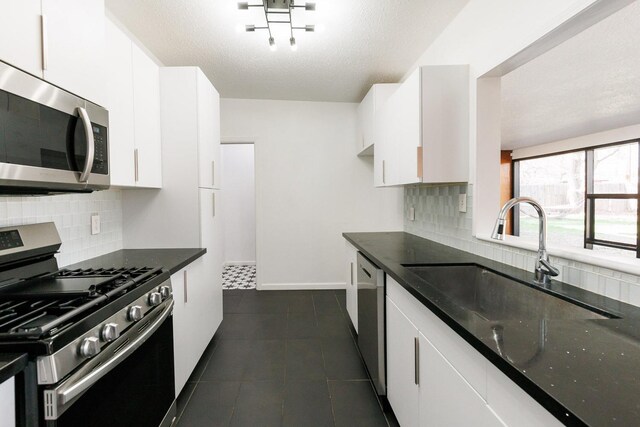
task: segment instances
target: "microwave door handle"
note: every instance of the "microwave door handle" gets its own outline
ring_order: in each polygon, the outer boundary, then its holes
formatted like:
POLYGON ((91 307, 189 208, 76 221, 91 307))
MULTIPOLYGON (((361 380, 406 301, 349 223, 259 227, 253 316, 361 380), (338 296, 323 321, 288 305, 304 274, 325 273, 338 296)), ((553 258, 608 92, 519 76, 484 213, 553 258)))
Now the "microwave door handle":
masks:
POLYGON ((86 160, 84 168, 79 177, 79 182, 84 183, 88 181, 93 165, 95 157, 95 144, 92 126, 89 116, 85 108, 79 106, 77 109, 78 114, 84 125, 87 153, 86 160))
MULTIPOLYGON (((95 368, 85 375, 75 379, 73 375, 56 388, 49 390, 45 390, 45 414, 51 414, 49 418, 45 415, 46 419, 56 419, 65 412, 75 400, 137 349, 151 336, 172 313, 174 304, 173 300, 169 300, 165 305, 163 311, 139 335, 134 337, 125 335, 121 336, 119 341, 126 343, 117 353, 106 360, 101 360, 100 354, 93 358, 87 367, 87 370, 95 368), (51 408, 46 407, 51 404, 51 408)), ((112 344, 118 345, 118 341, 116 341, 112 344)))

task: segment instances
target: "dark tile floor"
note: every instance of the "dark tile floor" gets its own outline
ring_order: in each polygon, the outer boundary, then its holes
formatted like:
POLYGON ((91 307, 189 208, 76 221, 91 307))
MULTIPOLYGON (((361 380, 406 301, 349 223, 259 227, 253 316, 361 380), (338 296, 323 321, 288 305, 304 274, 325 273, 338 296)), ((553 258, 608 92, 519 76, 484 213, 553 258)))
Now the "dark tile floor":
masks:
POLYGON ((327 426, 337 427, 344 426, 357 427, 396 426, 397 422, 391 413, 383 413, 365 370, 349 325, 345 307, 345 291, 280 291, 224 290, 224 319, 220 329, 207 349, 178 399, 178 427, 203 426, 298 426, 302 427, 327 426))

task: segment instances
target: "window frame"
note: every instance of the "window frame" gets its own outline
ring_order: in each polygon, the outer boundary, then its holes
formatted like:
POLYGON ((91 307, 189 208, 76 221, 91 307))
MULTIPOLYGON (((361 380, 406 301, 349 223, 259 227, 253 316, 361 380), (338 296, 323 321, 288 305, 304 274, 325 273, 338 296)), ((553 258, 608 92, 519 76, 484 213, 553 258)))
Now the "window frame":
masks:
MULTIPOLYGON (((634 251, 636 254, 636 258, 640 258, 640 137, 632 139, 574 149, 561 151, 540 155, 520 158, 512 161, 512 197, 520 197, 520 162, 528 160, 550 157, 566 154, 581 152, 585 152, 585 176, 584 207, 585 211, 584 222, 583 248, 592 250, 594 245, 634 251), (633 143, 638 145, 638 180, 636 193, 594 193, 595 174, 594 155, 595 150, 608 147, 627 145, 633 143), (638 208, 636 212, 636 244, 597 239, 595 235, 595 222, 596 218, 595 209, 596 200, 636 200, 638 208)), ((520 206, 515 205, 513 215, 513 236, 519 236, 520 228, 520 206)))

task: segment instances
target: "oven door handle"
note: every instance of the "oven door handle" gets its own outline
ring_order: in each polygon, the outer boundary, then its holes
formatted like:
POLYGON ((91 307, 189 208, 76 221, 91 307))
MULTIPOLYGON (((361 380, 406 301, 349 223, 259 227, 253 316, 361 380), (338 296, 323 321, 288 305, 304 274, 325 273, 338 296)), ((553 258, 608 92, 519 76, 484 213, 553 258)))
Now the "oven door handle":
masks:
POLYGON ((129 356, 147 340, 161 325, 168 316, 171 315, 173 306, 173 299, 170 303, 152 324, 145 329, 141 334, 123 348, 118 351, 115 356, 103 363, 88 375, 84 377, 80 380, 66 387, 63 386, 57 393, 59 397, 60 403, 64 405, 72 400, 94 384, 106 374, 114 368, 123 360, 129 356))
MULTIPOLYGON (((162 312, 143 331, 130 342, 120 349, 112 356, 106 360, 100 360, 100 354, 91 360, 92 364, 98 366, 88 374, 76 379, 73 375, 56 388, 49 390, 45 390, 45 406, 50 405, 55 406, 50 408, 45 408, 45 414, 45 419, 57 419, 67 408, 65 407, 82 394, 141 346, 161 325, 172 313, 174 304, 173 300, 169 300, 166 304, 162 312), (50 414, 50 418, 46 416, 50 414)), ((122 337, 126 343, 128 333, 122 337)), ((113 344, 118 345, 116 340, 113 344)))

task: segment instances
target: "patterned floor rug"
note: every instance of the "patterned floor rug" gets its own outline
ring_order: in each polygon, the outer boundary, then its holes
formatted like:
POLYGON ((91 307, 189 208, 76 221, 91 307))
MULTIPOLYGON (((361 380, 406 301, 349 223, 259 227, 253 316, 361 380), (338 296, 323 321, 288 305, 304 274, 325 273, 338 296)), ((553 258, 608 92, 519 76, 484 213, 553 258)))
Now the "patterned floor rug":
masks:
POLYGON ((229 266, 225 266, 223 272, 223 289, 256 289, 256 265, 231 265, 229 266))

